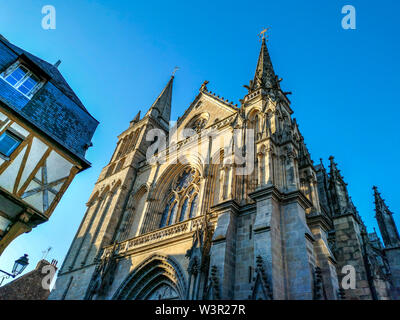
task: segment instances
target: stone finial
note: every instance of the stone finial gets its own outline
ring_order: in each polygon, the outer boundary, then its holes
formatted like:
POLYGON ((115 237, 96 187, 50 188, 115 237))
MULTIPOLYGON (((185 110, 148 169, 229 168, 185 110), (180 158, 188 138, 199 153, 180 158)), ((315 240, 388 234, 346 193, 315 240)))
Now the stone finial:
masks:
POLYGON ((140 116, 141 112, 139 109, 139 111, 135 117, 131 122, 131 126, 132 125, 140 121, 140 116))
POLYGON ((202 84, 200 88, 200 91, 208 91, 207 86, 207 84, 210 82, 206 80, 202 83, 202 84))

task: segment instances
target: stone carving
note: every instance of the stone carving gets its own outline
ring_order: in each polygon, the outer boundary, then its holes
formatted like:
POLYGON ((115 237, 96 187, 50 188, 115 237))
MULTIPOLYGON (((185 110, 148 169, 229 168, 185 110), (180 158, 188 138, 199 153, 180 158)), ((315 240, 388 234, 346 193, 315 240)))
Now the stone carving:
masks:
POLYGON ((206 292, 206 299, 209 300, 219 300, 220 298, 219 280, 217 274, 218 274, 218 270, 217 266, 213 265, 211 268, 210 273, 210 277, 208 286, 206 292))
POLYGON ((273 300, 273 294, 271 288, 270 282, 264 268, 263 258, 259 255, 256 257, 256 261, 255 276, 253 277, 252 294, 248 296, 250 300, 273 300))
POLYGON ((314 271, 314 285, 313 300, 326 300, 326 295, 323 281, 322 274, 322 270, 318 267, 316 267, 314 271))
POLYGON ((198 220, 196 224, 195 231, 193 235, 193 239, 191 248, 187 251, 185 256, 189 261, 188 269, 187 269, 189 276, 189 281, 194 280, 194 291, 197 295, 199 291, 199 281, 195 281, 199 276, 201 280, 202 279, 206 279, 209 268, 209 253, 211 245, 212 233, 212 225, 208 222, 207 215, 202 220, 198 220))
POLYGON ((210 82, 206 80, 202 83, 200 90, 201 91, 208 91, 207 86, 207 84, 210 82))
POLYGON ((163 284, 154 291, 148 296, 146 300, 175 300, 179 298, 179 296, 177 292, 171 286, 164 284, 163 284))
POLYGON ((112 252, 105 256, 103 256, 96 268, 91 280, 87 294, 85 299, 90 300, 96 295, 100 296, 104 294, 106 290, 112 283, 114 279, 114 275, 117 264, 116 259, 117 248, 117 244, 114 244, 112 252))

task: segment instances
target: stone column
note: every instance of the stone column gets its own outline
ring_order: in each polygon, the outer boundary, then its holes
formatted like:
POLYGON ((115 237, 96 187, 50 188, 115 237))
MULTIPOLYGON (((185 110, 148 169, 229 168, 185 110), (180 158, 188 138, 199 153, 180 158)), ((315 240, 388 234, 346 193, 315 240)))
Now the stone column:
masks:
POLYGON ((263 152, 260 152, 256 155, 258 155, 258 187, 263 186, 265 183, 265 156, 263 152))
POLYGON ((291 300, 309 300, 313 298, 313 288, 314 282, 312 274, 313 270, 312 268, 315 263, 315 258, 313 252, 313 242, 315 241, 306 223, 305 209, 310 207, 312 203, 305 198, 301 192, 297 191, 286 195, 281 211, 283 216, 284 242, 285 259, 287 271, 287 298, 291 300))
POLYGON ((218 196, 219 198, 219 202, 222 202, 224 199, 224 190, 225 176, 226 174, 223 166, 221 166, 219 173, 219 192, 218 196))
POLYGON ((280 185, 281 189, 286 190, 287 186, 287 180, 286 175, 287 177, 286 162, 286 156, 282 155, 280 156, 279 167, 280 167, 278 171, 279 171, 280 179, 280 185))
POLYGON ((212 243, 210 251, 210 268, 216 265, 218 274, 218 280, 220 288, 220 299, 225 300, 229 300, 234 299, 235 267, 236 239, 236 216, 239 208, 235 201, 228 201, 214 207, 219 213, 217 224, 212 240, 212 243))
POLYGON ((337 264, 333 254, 329 248, 327 232, 332 228, 331 223, 325 216, 320 214, 307 217, 307 222, 310 228, 315 240, 314 245, 314 250, 316 257, 316 263, 320 268, 322 272, 322 277, 325 289, 326 295, 328 300, 337 300, 339 287, 338 276, 336 270, 337 264))
POLYGON ((226 182, 226 189, 225 193, 226 195, 226 199, 232 199, 233 195, 233 164, 227 164, 226 167, 226 178, 225 176, 226 182))
POLYGON ((286 160, 286 182, 287 190, 290 191, 294 191, 298 189, 297 174, 297 169, 295 161, 295 154, 292 152, 288 152, 286 160))
POLYGON ((197 215, 201 215, 203 210, 204 202, 205 204, 204 198, 205 200, 204 194, 205 196, 205 190, 206 180, 204 177, 200 177, 200 181, 198 198, 199 200, 203 199, 203 201, 198 201, 197 215))
POLYGON ((319 198, 316 185, 317 185, 317 182, 315 178, 314 177, 310 177, 309 182, 311 191, 312 199, 313 204, 317 212, 321 212, 319 198))
POLYGON ((256 202, 256 215, 253 228, 254 236, 254 268, 256 265, 256 257, 260 255, 264 263, 267 275, 273 294, 273 299, 285 299, 285 270, 282 243, 281 216, 279 204, 279 192, 272 186, 255 191, 250 195, 256 202))
POLYGON ((273 178, 273 163, 272 152, 272 148, 268 148, 266 156, 266 184, 270 184, 274 183, 273 178))

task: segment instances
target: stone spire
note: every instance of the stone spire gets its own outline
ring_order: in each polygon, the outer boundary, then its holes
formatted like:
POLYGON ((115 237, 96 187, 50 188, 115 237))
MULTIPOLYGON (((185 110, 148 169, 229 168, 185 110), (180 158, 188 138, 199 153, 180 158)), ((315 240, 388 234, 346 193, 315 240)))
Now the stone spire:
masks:
POLYGON ((260 53, 254 78, 250 83, 249 89, 252 91, 261 88, 268 89, 275 88, 279 88, 279 83, 275 74, 271 60, 266 43, 265 38, 262 39, 262 44, 260 53))
POLYGON ((168 130, 169 126, 170 117, 171 111, 172 91, 174 76, 171 76, 171 78, 161 93, 157 98, 148 111, 145 116, 148 116, 156 120, 164 127, 168 130))
POLYGON ((357 217, 358 215, 356 210, 348 194, 347 185, 344 181, 339 169, 337 167, 337 162, 336 164, 332 155, 329 159, 330 161, 329 186, 331 195, 334 208, 334 213, 337 215, 341 215, 345 214, 352 213, 357 217))
POLYGON ((400 239, 398 231, 392 215, 393 214, 389 209, 381 195, 378 191, 378 189, 375 185, 373 188, 374 192, 376 217, 378 224, 384 243, 386 247, 391 247, 400 246, 400 239))
POLYGON ((329 157, 330 163, 330 173, 331 177, 338 178, 342 179, 342 177, 340 173, 340 171, 337 167, 337 163, 335 163, 333 155, 329 157))

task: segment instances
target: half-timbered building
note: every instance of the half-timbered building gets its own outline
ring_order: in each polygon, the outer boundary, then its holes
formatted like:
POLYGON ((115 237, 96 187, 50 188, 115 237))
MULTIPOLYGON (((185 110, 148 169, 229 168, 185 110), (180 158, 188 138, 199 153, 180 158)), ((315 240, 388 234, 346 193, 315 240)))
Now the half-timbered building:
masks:
POLYGON ((0 35, 0 255, 10 242, 22 233, 28 232, 38 225, 47 221, 76 174, 90 166, 85 157, 86 150, 91 146, 91 140, 98 123, 89 113, 58 70, 59 61, 53 65, 16 46, 0 35))

